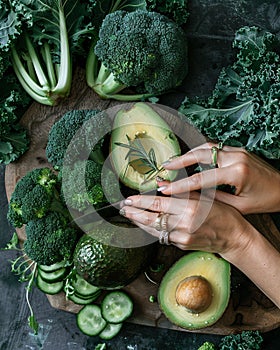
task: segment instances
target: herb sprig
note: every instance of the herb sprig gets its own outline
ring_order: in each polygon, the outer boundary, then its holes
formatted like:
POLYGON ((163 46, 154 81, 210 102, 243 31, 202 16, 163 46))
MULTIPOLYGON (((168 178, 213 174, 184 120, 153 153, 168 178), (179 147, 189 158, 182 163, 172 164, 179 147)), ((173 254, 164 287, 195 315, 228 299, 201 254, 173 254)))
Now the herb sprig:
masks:
POLYGON ((138 166, 148 168, 145 172, 145 182, 149 181, 153 177, 157 176, 163 169, 163 167, 158 167, 155 150, 151 147, 148 152, 144 146, 142 142, 142 137, 137 137, 131 141, 130 136, 126 135, 129 144, 118 142, 114 143, 118 146, 129 149, 127 155, 126 153, 125 159, 130 159, 127 166, 125 170, 124 177, 129 166, 133 166, 133 162, 138 161, 138 166))

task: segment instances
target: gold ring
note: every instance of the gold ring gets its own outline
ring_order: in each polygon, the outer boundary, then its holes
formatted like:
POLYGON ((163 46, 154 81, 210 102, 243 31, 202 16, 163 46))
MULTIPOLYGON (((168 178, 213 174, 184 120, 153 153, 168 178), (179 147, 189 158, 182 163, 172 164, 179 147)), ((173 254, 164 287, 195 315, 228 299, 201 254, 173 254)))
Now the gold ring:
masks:
POLYGON ((215 168, 219 167, 218 166, 218 151, 223 149, 223 144, 224 143, 220 142, 219 141, 218 146, 213 146, 211 147, 212 159, 211 166, 215 168))
POLYGON ((159 243, 163 245, 170 245, 171 243, 169 241, 169 234, 171 233, 165 230, 161 230, 163 231, 160 231, 159 239, 159 243))
POLYGON ((159 213, 154 223, 154 227, 157 231, 161 231, 162 230, 161 226, 161 222, 163 214, 162 212, 160 213, 159 213))
POLYGON ((161 212, 162 213, 159 213, 154 223, 154 228, 158 231, 166 231, 167 229, 167 222, 169 215, 161 212))

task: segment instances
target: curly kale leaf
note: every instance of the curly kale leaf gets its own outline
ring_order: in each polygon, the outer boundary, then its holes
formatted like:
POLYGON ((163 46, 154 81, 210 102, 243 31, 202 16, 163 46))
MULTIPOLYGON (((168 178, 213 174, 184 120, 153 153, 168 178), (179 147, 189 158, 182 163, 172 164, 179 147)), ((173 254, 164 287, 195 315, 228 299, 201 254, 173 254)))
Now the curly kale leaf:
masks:
POLYGON ((276 48, 277 40, 275 36, 256 27, 244 27, 237 31, 233 45, 237 50, 237 56, 235 62, 229 67, 222 69, 216 85, 210 97, 206 100, 191 101, 187 97, 183 102, 179 111, 207 137, 213 140, 222 141, 229 145, 244 147, 249 151, 254 152, 269 159, 280 159, 280 57, 277 53, 276 48))

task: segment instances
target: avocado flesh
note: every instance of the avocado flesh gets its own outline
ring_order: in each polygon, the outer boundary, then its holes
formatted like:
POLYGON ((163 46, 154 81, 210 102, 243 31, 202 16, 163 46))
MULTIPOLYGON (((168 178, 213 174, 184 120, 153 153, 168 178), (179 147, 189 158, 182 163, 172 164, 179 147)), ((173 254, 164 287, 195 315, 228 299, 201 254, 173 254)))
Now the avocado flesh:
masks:
POLYGON ((91 232, 83 235, 78 242, 75 249, 73 262, 78 274, 91 284, 103 289, 117 289, 125 286, 134 280, 140 273, 150 262, 155 249, 155 245, 146 240, 146 233, 138 228, 137 229, 132 224, 124 223, 113 225, 104 221, 91 230, 91 232), (140 241, 135 244, 135 233, 139 238, 139 231, 143 232, 143 244, 140 246, 140 241), (126 235, 125 228, 130 229, 132 242, 129 246, 129 239, 126 235), (122 239, 126 240, 125 247, 122 246, 122 239))
POLYGON ((158 298, 161 309, 170 322, 182 328, 192 330, 204 328, 216 323, 222 316, 228 304, 230 296, 230 264, 226 261, 211 253, 198 251, 187 254, 178 260, 167 272, 164 276, 161 282, 158 293, 158 298), (190 276, 201 276, 207 280, 210 284, 213 292, 211 303, 206 310, 199 313, 193 313, 183 306, 178 304, 176 300, 176 289, 180 282, 190 276))
POLYGON ((110 146, 111 150, 111 161, 113 166, 121 181, 128 187, 142 192, 151 190, 157 188, 156 176, 160 176, 165 179, 172 181, 176 178, 177 171, 168 171, 163 168, 161 164, 165 161, 181 153, 180 146, 177 138, 168 125, 156 111, 146 103, 139 102, 134 104, 129 110, 120 110, 116 115, 114 121, 113 130, 111 136, 110 146), (154 170, 135 157, 127 157, 129 149, 118 145, 119 143, 129 145, 129 139, 133 146, 136 142, 140 142, 147 154, 153 149, 155 157, 157 170, 154 170))

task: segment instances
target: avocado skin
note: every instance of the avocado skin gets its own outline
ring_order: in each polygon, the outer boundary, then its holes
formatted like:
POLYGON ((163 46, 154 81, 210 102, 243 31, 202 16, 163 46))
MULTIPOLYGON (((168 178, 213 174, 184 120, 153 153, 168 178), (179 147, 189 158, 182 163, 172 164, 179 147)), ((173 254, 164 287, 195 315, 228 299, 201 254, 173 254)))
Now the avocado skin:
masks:
POLYGON ((145 268, 150 262, 155 249, 155 244, 150 244, 131 248, 127 247, 120 247, 115 245, 111 245, 110 242, 115 242, 116 238, 123 234, 123 224, 112 229, 112 225, 108 225, 107 223, 103 223, 89 233, 83 235, 80 239, 76 246, 74 254, 74 266, 78 274, 82 276, 85 280, 94 285, 103 289, 117 289, 125 286, 133 281, 145 268))

